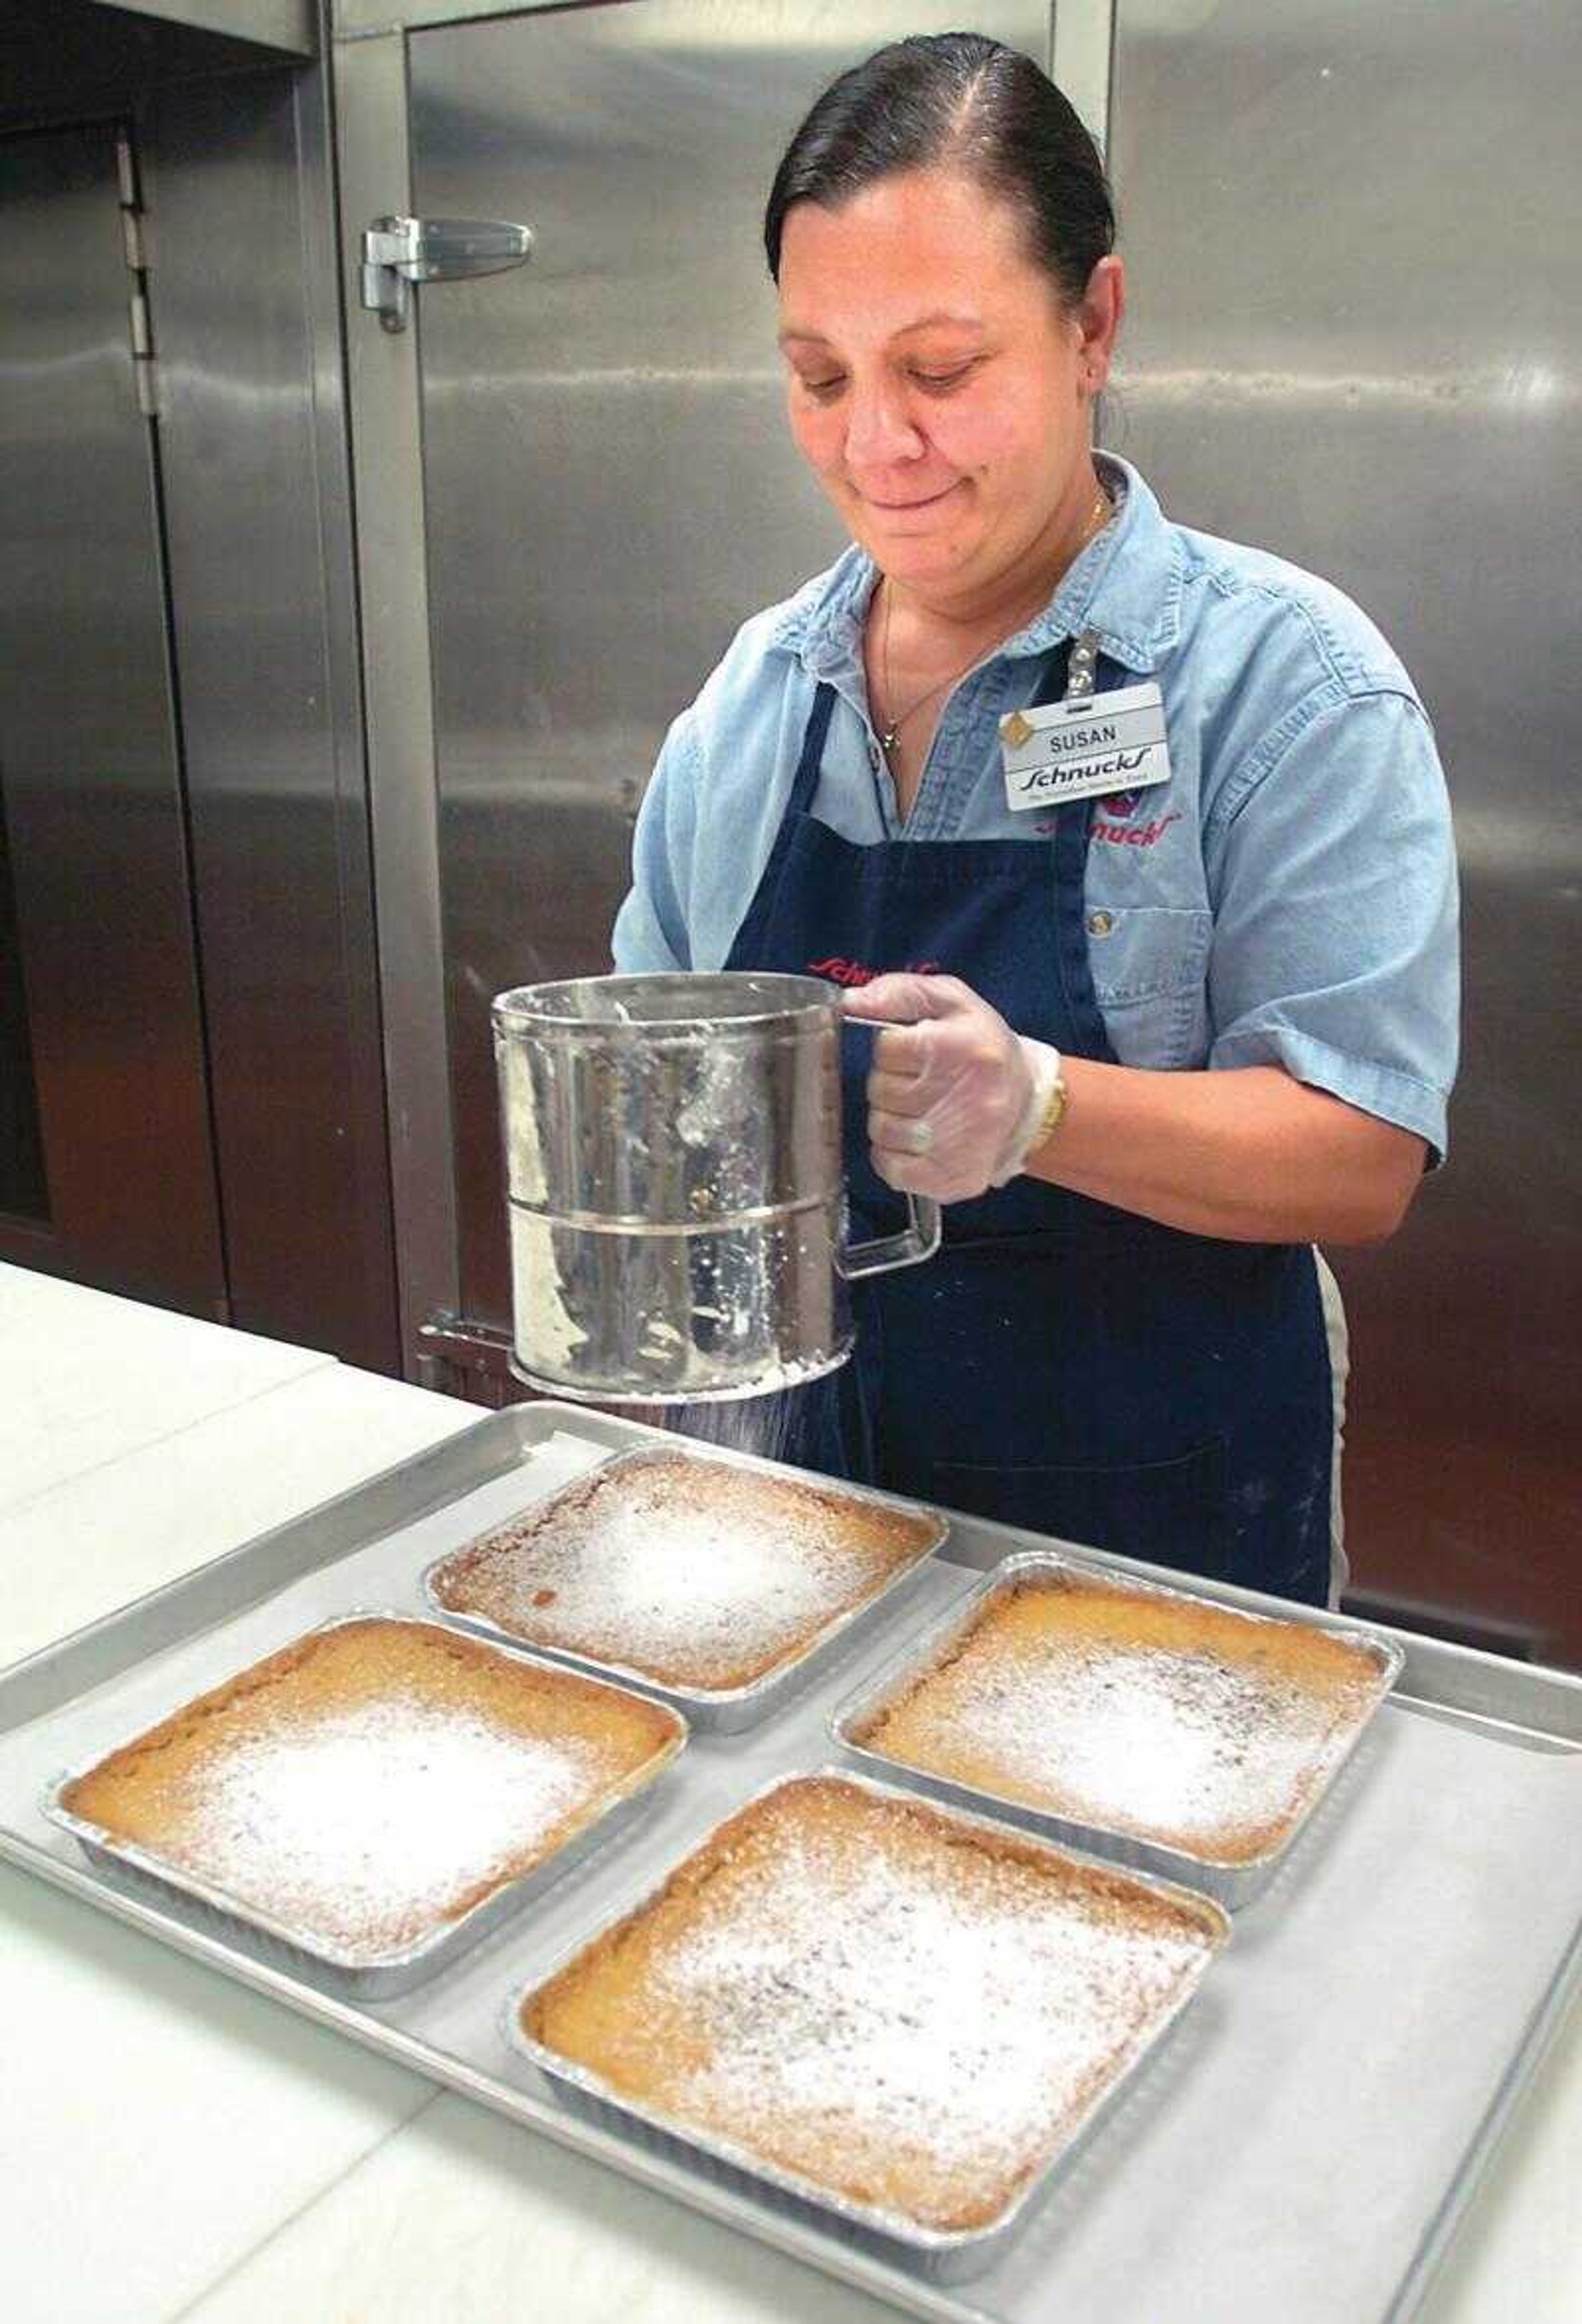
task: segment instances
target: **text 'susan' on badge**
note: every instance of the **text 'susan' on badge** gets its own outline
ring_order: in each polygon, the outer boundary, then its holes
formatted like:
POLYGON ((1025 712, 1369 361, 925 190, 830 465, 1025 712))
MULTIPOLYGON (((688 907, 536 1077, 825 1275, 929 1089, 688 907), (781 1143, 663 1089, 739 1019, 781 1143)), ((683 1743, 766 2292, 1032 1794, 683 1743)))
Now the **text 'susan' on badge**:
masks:
POLYGON ((1000 720, 1007 800, 1010 809, 1049 809, 1069 799, 1143 789, 1169 780, 1170 771, 1162 696, 1157 683, 1146 682, 1122 689, 1013 711, 1000 720))

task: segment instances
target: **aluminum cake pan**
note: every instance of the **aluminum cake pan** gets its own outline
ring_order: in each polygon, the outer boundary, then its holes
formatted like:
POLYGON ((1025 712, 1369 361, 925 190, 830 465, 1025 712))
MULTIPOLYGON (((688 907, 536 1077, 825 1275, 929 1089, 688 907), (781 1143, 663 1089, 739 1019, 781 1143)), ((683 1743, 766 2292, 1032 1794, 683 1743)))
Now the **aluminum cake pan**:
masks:
POLYGON ((436 1577, 443 1568, 510 1525, 496 1525, 427 1565, 420 1578, 421 1595, 437 1618, 486 1639, 510 1644, 581 1672, 611 1680, 682 1711, 694 1733, 739 1734, 762 1721, 848 1651, 863 1635, 896 1612, 897 1600, 934 1558, 949 1536, 949 1521, 940 1511, 878 1490, 783 1468, 727 1448, 689 1443, 667 1434, 650 1444, 621 1452, 522 1512, 536 1523, 585 1488, 589 1477, 618 1477, 624 1469, 642 1465, 667 1449, 688 1462, 704 1462, 778 1480, 800 1482, 833 1498, 906 1512, 928 1522, 931 1536, 870 1595, 831 1618, 793 1654, 746 1685, 722 1690, 674 1684, 630 1665, 520 1635, 485 1616, 449 1607, 437 1595, 436 1577))
MULTIPOLYGON (((346 1997, 370 2002, 394 1998, 446 1969, 539 1894, 617 1837, 647 1803, 648 1790, 688 1741, 685 1720, 669 1706, 659 1706, 671 1713, 672 1733, 651 1757, 594 1801, 579 1824, 547 1855, 409 1947, 373 1953, 338 1946, 137 1843, 131 1842, 72 1812, 61 1802, 69 1785, 152 1730, 147 1720, 110 1748, 101 1749, 51 1783, 42 1806, 45 1816, 73 1837, 98 1868, 126 1877, 143 1894, 175 1891, 201 1908, 219 1932, 238 1922, 265 1940, 278 1964, 290 1969, 305 1964, 331 1973, 346 1997)), ((348 1610, 302 1633, 298 1644, 354 1622, 375 1619, 446 1635, 445 1626, 401 1612, 365 1608, 348 1610)), ((489 1640, 490 1650, 527 1667, 557 1671, 540 1657, 489 1640)), ((185 1706, 177 1702, 163 1717, 176 1717, 185 1706)), ((231 1675, 238 1679, 256 1665, 248 1664, 231 1675)), ((594 1679, 612 1694, 623 1692, 594 1679)))
MULTIPOLYGON (((995 2264, 1024 2226, 1041 2194, 1074 2159, 1125 2092, 1129 2090, 1187 2007, 1232 1931, 1228 1917, 1212 1900, 1152 1876, 1127 1871, 1122 1876, 1142 1894, 1168 1900, 1197 1921, 1208 1942, 1203 1956, 1177 1994, 1143 2028, 1000 2214, 980 2227, 934 2230, 900 2213, 857 2202, 731 2140, 620 2092, 597 2074, 534 2038, 521 2024, 526 2006, 572 1963, 662 1895, 678 1867, 711 1846, 719 1831, 749 1809, 787 1785, 813 1778, 834 1780, 878 1798, 916 1805, 916 1794, 848 1768, 831 1766, 780 1774, 734 1806, 655 1879, 651 1877, 507 2000, 501 2020, 501 2036, 513 2052, 531 2063, 566 2097, 598 2119, 691 2156, 704 2156, 774 2194, 815 2225, 836 2226, 842 2237, 939 2285, 961 2282, 995 2264)), ((1090 1854, 1034 1837, 1035 1848, 1058 1859, 1113 1877, 1116 1868, 1090 1854)), ((1003 1828, 991 1817, 943 1805, 936 1810, 952 1824, 998 1838, 1003 1828)))
POLYGON ((832 1739, 862 1766, 950 1804, 964 1806, 1034 1833, 1180 1884, 1235 1910, 1249 1904, 1268 1885, 1338 1776, 1398 1676, 1404 1658, 1399 1644, 1345 1618, 1312 1612, 1274 1615, 1047 1551, 1010 1554, 933 1626, 909 1642, 832 1715, 832 1739), (1326 1753, 1323 1774, 1276 1845, 1251 1858, 1230 1859, 1151 1840, 1074 1815, 1044 1809, 897 1758, 858 1738, 869 1723, 936 1666, 981 1618, 991 1603, 1028 1578, 1070 1574, 1145 1597, 1209 1608, 1255 1625, 1284 1622, 1323 1629, 1355 1642, 1375 1665, 1378 1679, 1371 1698, 1326 1753))

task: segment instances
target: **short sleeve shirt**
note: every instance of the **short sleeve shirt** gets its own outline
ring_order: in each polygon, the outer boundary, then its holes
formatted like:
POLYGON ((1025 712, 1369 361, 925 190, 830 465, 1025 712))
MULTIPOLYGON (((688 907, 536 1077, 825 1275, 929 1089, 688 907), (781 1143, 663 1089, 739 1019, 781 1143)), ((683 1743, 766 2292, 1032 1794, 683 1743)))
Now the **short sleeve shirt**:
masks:
MULTIPOLYGON (((751 619, 667 738, 638 820, 632 888, 615 925, 614 956, 621 971, 722 967, 762 875, 786 804, 815 690, 824 681, 837 693, 812 812, 851 843, 1007 839, 1047 844, 1049 821, 1007 805, 998 722, 1035 697, 1052 650, 1086 630, 1098 635, 1103 686, 1154 679, 1162 690, 1170 765, 1168 783, 1099 801, 1092 811, 1083 900, 1096 996, 1119 1062, 1157 1071, 1273 1065, 1375 1117, 1417 1133, 1440 1158, 1458 1036, 1456 861, 1445 785, 1428 715, 1402 664, 1367 617, 1335 587, 1272 556, 1172 523, 1130 464, 1099 455, 1118 515, 1071 566, 1044 610, 956 683, 942 714, 913 807, 903 823, 869 714, 861 629, 877 570, 855 547, 790 600, 751 619)), ((851 964, 852 977, 899 963, 851 964)))

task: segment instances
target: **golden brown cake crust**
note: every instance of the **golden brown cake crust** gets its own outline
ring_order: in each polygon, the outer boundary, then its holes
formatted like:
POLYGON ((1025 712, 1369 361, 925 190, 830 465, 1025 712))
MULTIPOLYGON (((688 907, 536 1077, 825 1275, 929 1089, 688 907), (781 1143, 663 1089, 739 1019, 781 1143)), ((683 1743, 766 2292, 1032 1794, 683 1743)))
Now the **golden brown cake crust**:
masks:
POLYGON ((60 1803, 69 1812, 300 1932, 304 1942, 361 1961, 403 1952, 542 1860, 674 1743, 677 1722, 666 1708, 567 1672, 533 1665, 432 1623, 365 1617, 308 1634, 179 1710, 64 1786, 60 1803))
POLYGON ((1216 1863, 1246 1864, 1276 1849, 1305 1811, 1382 1686, 1377 1659, 1360 1645, 1312 1625, 1268 1618, 1072 1571, 1021 1580, 989 1596, 977 1618, 934 1665, 851 1738, 884 1757, 1073 1821, 1148 1839, 1216 1863))
POLYGON ((1211 1906, 1149 1891, 1124 1873, 1082 1864, 1040 1842, 970 1827, 950 1812, 826 1775, 791 1778, 730 1819, 647 1901, 522 2001, 521 2025, 534 2041, 589 2070, 612 2093, 732 2145, 838 2198, 933 2231, 968 2231, 995 2221, 1205 1967, 1221 1927, 1211 1906))
POLYGON ((705 1458, 659 1450, 599 1470, 518 1520, 464 1547, 436 1568, 429 1585, 444 1609, 481 1618, 526 1643, 561 1648, 676 1688, 722 1692, 750 1684, 796 1655, 835 1619, 871 1597, 934 1543, 940 1528, 928 1516, 705 1458))

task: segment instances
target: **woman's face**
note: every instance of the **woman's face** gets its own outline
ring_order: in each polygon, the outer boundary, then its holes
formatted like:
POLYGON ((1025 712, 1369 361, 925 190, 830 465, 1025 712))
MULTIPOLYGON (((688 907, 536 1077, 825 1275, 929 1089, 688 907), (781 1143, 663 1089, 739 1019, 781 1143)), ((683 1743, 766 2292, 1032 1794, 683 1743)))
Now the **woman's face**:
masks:
POLYGON ((1064 309, 1050 277, 1030 259, 1019 214, 952 171, 928 171, 886 177, 832 212, 806 200, 792 206, 783 226, 779 292, 790 424, 800 449, 857 541, 896 580, 961 596, 1010 571, 1070 516, 1072 491, 1086 492, 1090 400, 1104 379, 1121 303, 1118 261, 1102 261, 1080 307, 1064 309))

